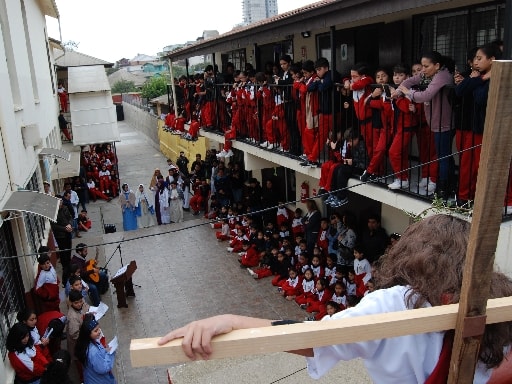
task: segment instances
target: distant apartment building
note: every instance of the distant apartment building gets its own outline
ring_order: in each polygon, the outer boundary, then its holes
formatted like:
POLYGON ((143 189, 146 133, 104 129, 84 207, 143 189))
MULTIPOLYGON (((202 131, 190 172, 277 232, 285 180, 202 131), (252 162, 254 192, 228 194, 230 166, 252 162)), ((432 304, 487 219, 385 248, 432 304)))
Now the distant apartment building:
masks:
POLYGON ((247 25, 276 15, 278 14, 278 7, 277 0, 242 0, 243 16, 243 25, 247 25))

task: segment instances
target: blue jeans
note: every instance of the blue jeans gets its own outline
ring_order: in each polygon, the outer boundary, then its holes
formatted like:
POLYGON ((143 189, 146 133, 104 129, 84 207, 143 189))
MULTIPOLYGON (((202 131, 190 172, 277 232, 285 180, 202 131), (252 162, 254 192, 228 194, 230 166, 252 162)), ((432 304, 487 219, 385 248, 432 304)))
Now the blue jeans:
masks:
POLYGON ((453 171, 452 167, 453 161, 453 157, 445 157, 452 154, 452 148, 453 138, 455 134, 454 129, 449 131, 441 132, 434 132, 434 138, 437 155, 438 159, 439 159, 438 164, 439 181, 447 181, 451 178, 450 176, 453 171), (447 158, 440 159, 444 157, 447 158))

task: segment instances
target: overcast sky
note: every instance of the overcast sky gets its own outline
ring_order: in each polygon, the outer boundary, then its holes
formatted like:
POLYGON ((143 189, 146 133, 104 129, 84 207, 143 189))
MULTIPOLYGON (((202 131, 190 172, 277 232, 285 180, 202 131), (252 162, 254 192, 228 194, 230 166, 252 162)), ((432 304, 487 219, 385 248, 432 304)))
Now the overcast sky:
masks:
MULTIPOLYGON (((58 22, 52 18, 47 18, 48 32, 49 36, 63 42, 71 40, 79 43, 78 51, 107 61, 114 62, 124 57, 130 59, 139 53, 154 55, 168 45, 183 43, 201 36, 204 30, 218 30, 221 34, 231 30, 234 25, 242 22, 242 0, 193 0, 189 1, 177 0, 89 0, 85 1, 75 0, 56 0, 60 16, 61 37, 59 33, 58 22)), ((279 14, 316 2, 315 0, 278 0, 279 14)))

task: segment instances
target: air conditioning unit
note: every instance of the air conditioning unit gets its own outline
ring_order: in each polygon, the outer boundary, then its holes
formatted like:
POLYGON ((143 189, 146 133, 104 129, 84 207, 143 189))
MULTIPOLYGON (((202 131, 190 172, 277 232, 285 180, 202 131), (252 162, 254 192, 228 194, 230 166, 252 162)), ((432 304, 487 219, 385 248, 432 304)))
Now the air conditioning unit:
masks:
POLYGON ((25 147, 29 147, 30 146, 34 147, 37 146, 41 144, 41 139, 38 124, 34 123, 35 124, 29 124, 22 126, 21 125, 21 130, 23 142, 25 147))

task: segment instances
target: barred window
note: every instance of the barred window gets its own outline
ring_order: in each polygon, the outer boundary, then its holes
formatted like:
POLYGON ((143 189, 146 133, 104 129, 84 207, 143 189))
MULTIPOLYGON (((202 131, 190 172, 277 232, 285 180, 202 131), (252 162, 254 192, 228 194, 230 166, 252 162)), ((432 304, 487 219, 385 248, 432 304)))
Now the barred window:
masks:
POLYGON ((24 305, 24 299, 23 286, 18 259, 14 257, 16 254, 11 226, 9 221, 5 221, 0 228, 0 323, 0 351, 3 359, 5 359, 7 353, 6 346, 6 340, 9 329, 16 321, 16 314, 24 305))

